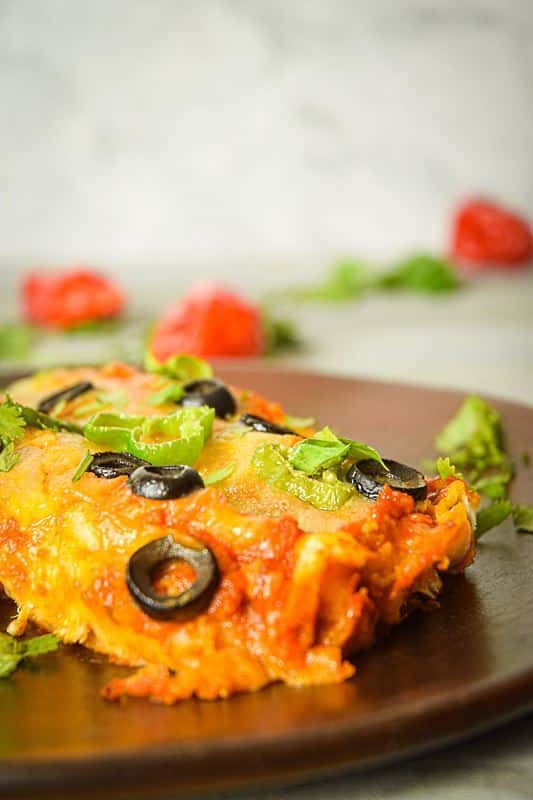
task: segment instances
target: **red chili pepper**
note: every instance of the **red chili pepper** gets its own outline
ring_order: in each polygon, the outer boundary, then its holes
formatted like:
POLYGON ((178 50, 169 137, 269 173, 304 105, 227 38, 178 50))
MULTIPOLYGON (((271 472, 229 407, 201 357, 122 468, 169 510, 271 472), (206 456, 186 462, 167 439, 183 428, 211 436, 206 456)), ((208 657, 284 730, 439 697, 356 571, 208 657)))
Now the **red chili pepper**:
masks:
POLYGON ((124 306, 124 294, 116 284, 98 273, 84 269, 74 269, 59 273, 29 273, 22 286, 22 297, 25 316, 31 322, 50 327, 62 329, 68 329, 84 323, 110 318, 119 314, 124 306))
POLYGON ((528 221, 518 215, 487 201, 477 200, 467 202, 458 209, 455 216, 452 233, 452 254, 458 261, 481 267, 490 265, 509 266, 517 266, 522 265, 533 259, 533 234, 528 221))
POLYGON ((199 356, 251 356, 261 354, 265 348, 265 335, 260 310, 256 305, 247 302, 237 295, 214 284, 201 284, 194 287, 173 307, 166 312, 156 326, 151 341, 151 351, 157 360, 164 361, 176 353, 187 353, 199 356))

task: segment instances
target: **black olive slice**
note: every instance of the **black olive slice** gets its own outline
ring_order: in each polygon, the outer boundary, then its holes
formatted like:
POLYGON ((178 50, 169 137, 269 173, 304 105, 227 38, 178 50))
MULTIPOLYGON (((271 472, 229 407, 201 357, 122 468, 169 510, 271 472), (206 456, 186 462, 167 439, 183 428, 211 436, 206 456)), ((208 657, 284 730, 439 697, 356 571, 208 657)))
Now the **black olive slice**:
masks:
POLYGON ((190 382, 184 386, 184 394, 179 403, 184 406, 195 407, 206 405, 214 409, 217 417, 224 419, 235 414, 237 409, 235 400, 232 394, 224 384, 216 380, 208 379, 203 379, 190 382))
POLYGON ((199 473, 191 467, 185 465, 165 466, 154 466, 148 465, 136 468, 129 476, 128 483, 134 493, 145 498, 159 500, 175 499, 189 494, 204 487, 204 483, 199 473))
POLYGON ((43 413, 50 414, 58 403, 62 401, 68 402, 89 391, 95 388, 91 382, 87 381, 88 382, 80 382, 50 395, 41 400, 38 406, 38 411, 43 413))
POLYGON ((240 419, 241 422, 256 431, 266 433, 271 433, 281 435, 297 435, 294 431, 286 427, 282 426, 256 415, 248 414, 243 414, 240 419))
POLYGON ((189 619, 201 613, 207 606, 217 586, 219 574, 217 563, 213 554, 207 546, 196 540, 197 546, 190 546, 176 541, 171 534, 150 542, 139 549, 129 559, 126 575, 127 586, 134 600, 145 613, 157 619, 189 619), (195 580, 191 586, 176 596, 159 595, 152 586, 152 577, 157 567, 167 561, 176 559, 183 561, 190 565, 195 571, 195 580))
POLYGON ((129 475, 140 466, 149 465, 149 462, 124 452, 106 452, 93 453, 92 461, 87 471, 101 478, 112 479, 124 475, 129 475))
POLYGON ((415 469, 396 461, 384 459, 387 470, 377 461, 372 459, 365 459, 353 464, 346 476, 346 480, 354 485, 359 492, 370 499, 376 499, 384 485, 388 485, 395 490, 409 494, 416 500, 423 500, 427 495, 427 485, 423 475, 415 469))

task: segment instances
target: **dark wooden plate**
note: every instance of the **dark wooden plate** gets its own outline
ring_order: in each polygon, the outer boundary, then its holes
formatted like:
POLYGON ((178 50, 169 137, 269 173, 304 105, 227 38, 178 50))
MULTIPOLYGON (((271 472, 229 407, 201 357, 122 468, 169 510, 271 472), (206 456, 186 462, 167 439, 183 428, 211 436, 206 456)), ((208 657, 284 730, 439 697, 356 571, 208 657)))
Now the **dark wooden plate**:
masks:
MULTIPOLYGON (((167 709, 141 700, 113 706, 98 699, 99 687, 119 669, 81 648, 66 648, 59 654, 44 657, 35 669, 21 669, 0 687, 0 793, 25 796, 128 796, 138 793, 184 792, 298 778, 399 759, 488 728, 533 707, 533 536, 515 534, 507 522, 484 539, 475 564, 464 577, 448 578, 441 607, 430 614, 416 614, 371 651, 356 658, 358 675, 343 685, 296 690, 277 685, 256 693, 214 703, 191 701, 167 709)), ((413 464, 432 454, 432 437, 457 408, 462 394, 351 379, 269 370, 262 366, 223 365, 220 376, 236 384, 252 387, 282 401, 293 413, 314 415, 347 433, 375 445, 388 455, 413 464)), ((495 400, 502 413, 510 451, 518 462, 523 451, 533 451, 533 409, 495 400)), ((513 490, 516 501, 533 501, 533 471, 521 466, 513 490)), ((4 618, 13 610, 4 602, 4 618)))

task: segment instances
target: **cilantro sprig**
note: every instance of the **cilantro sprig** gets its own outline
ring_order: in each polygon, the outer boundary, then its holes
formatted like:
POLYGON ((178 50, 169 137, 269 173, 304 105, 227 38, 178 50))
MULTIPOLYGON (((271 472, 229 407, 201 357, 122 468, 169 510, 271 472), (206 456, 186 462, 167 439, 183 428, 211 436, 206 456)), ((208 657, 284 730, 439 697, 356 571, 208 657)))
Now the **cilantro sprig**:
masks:
POLYGON ((494 500, 505 499, 514 470, 511 461, 506 453, 500 414, 478 395, 471 395, 465 399, 455 416, 447 424, 437 437, 435 444, 438 452, 448 457, 453 465, 464 472, 467 480, 475 490, 494 500))
POLYGON ((363 262, 351 260, 339 262, 332 267, 323 282, 313 285, 300 287, 290 292, 290 296, 297 300, 340 303, 359 300, 365 293, 401 290, 432 295, 454 291, 460 288, 462 283, 451 263, 443 258, 424 253, 417 253, 400 261, 384 271, 380 271, 363 262))
POLYGON ((20 459, 20 455, 15 451, 15 443, 23 437, 26 423, 20 410, 8 399, 0 405, 0 472, 8 472, 17 464, 20 459))
POLYGON ((465 399, 458 411, 438 435, 435 441, 435 448, 442 454, 437 461, 436 468, 441 477, 460 477, 459 468, 473 489, 490 501, 477 513, 476 539, 512 516, 517 531, 533 532, 533 507, 525 505, 513 505, 508 498, 509 488, 515 471, 514 466, 505 448, 505 439, 500 414, 478 395, 471 395, 465 399))
POLYGON ((56 431, 67 431, 82 434, 82 430, 79 426, 56 419, 32 408, 13 401, 8 395, 0 405, 0 472, 8 472, 19 462, 20 456, 15 449, 15 444, 23 437, 26 426, 40 429, 48 429, 56 431))

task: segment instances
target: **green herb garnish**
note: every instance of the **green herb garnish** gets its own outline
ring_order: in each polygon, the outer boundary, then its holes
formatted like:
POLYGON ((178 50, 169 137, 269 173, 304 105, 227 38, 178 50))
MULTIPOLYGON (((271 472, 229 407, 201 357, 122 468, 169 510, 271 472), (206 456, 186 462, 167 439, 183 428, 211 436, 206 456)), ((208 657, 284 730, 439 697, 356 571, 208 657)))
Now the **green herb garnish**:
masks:
POLYGON ((533 533, 533 506, 518 504, 520 505, 514 505, 512 511, 514 524, 517 531, 533 533))
POLYGON ((489 530, 497 526, 510 516, 513 510, 511 502, 507 500, 496 500, 478 512, 475 532, 476 540, 489 530))
POLYGON ((262 316, 266 340, 266 345, 265 349, 267 354, 272 355, 283 351, 296 349, 301 346, 301 339, 294 324, 287 320, 273 319, 265 309, 262 316))
POLYGON ((15 452, 15 443, 23 437, 26 423, 20 411, 8 399, 0 405, 0 472, 8 472, 17 464, 20 459, 20 455, 15 452))
POLYGON ((348 455, 350 447, 339 440, 337 442, 320 440, 311 438, 305 440, 294 447, 290 452, 288 459, 291 466, 295 469, 310 475, 314 475, 326 469, 329 469, 339 465, 348 455))
POLYGON ((377 291, 402 290, 428 294, 435 294, 457 290, 462 284, 452 265, 445 259, 422 253, 410 256, 383 273, 361 261, 344 261, 333 266, 324 282, 313 286, 300 288, 289 293, 295 299, 331 302, 344 302, 356 300, 368 292, 377 291))
POLYGON ((436 464, 436 470, 441 478, 445 478, 452 477, 462 478, 462 475, 458 472, 456 468, 451 462, 449 457, 438 457, 436 464))
POLYGON ((93 459, 93 455, 88 448, 85 453, 81 459, 74 473, 72 478, 72 482, 76 482, 80 480, 87 470, 91 464, 93 459))
POLYGON ((16 453, 14 447, 14 442, 11 442, 5 445, 0 453, 0 472, 9 472, 20 460, 20 454, 16 453))
POLYGON ((209 475, 202 476, 203 480, 205 486, 213 485, 220 482, 224 480, 228 477, 234 472, 236 465, 233 461, 225 466, 208 474, 209 475))
POLYGON ((342 437, 338 437, 330 428, 326 426, 311 437, 304 440, 293 447, 289 454, 288 460, 292 468, 304 472, 309 475, 313 475, 340 465, 344 459, 350 458, 356 461, 364 459, 373 459, 383 464, 381 457, 376 450, 362 443, 342 437))
POLYGON ((6 634, 0 634, 0 678, 6 678, 10 676, 24 659, 38 656, 57 650, 59 645, 59 638, 52 634, 47 634, 29 639, 25 640, 18 640, 6 634))
POLYGON ((0 443, 5 446, 21 438, 24 434, 24 430, 26 422, 21 412, 20 408, 15 405, 8 397, 0 406, 0 443))
POLYGON ((8 396, 4 403, 7 407, 17 409, 17 410, 27 426, 39 429, 46 429, 58 432, 70 432, 82 435, 83 431, 81 427, 76 424, 57 419, 47 414, 38 411, 30 407, 15 402, 8 396))
POLYGON ((377 286, 383 289, 399 289, 428 294, 434 294, 456 290, 461 286, 461 282, 451 264, 446 260, 426 254, 416 254, 402 261, 378 279, 377 286))
POLYGON ((148 401, 152 406, 159 406, 167 404, 176 403, 181 399, 184 393, 183 384, 173 383, 154 393, 149 396, 148 401))
POLYGON ((8 323, 0 326, 0 361, 13 361, 22 360, 28 356, 34 339, 34 329, 30 326, 23 323, 8 323))
POLYGON ((287 449, 282 446, 264 444, 257 447, 252 458, 252 466, 262 480, 280 490, 285 491, 295 496, 302 501, 322 510, 336 510, 355 494, 355 488, 344 481, 338 479, 332 471, 324 470, 320 477, 312 477, 299 470, 294 469, 289 462, 287 449))
POLYGON ((516 531, 533 532, 533 507, 525 505, 513 505, 507 496, 514 473, 513 465, 505 450, 505 446, 500 414, 480 397, 473 395, 466 398, 456 414, 436 438, 436 448, 442 453, 449 454, 444 458, 438 458, 437 469, 442 478, 455 474, 458 478, 457 467, 462 469, 469 484, 479 493, 492 501, 477 513, 476 539, 512 515, 516 531))
POLYGON ((103 335, 115 332, 123 325, 124 320, 114 317, 112 318, 106 318, 90 320, 79 322, 63 330, 61 333, 71 335, 103 335))
POLYGON ((188 354, 178 354, 171 357, 163 362, 159 362, 153 355, 148 347, 145 354, 144 365, 147 371, 164 375, 178 381, 185 382, 201 379, 212 378, 213 372, 211 365, 202 359, 188 354))
POLYGON ((333 267, 323 283, 294 290, 291 294, 295 299, 331 302, 344 302, 359 299, 363 293, 375 286, 376 282, 376 277, 371 268, 361 262, 353 261, 342 261, 333 267))
POLYGON ((22 438, 26 426, 42 429, 49 429, 57 431, 69 431, 81 434, 82 430, 78 426, 55 419, 34 409, 15 402, 8 396, 0 405, 0 472, 7 472, 18 463, 20 457, 15 451, 14 446, 17 441, 22 438))
POLYGON ((450 463, 464 472, 466 479, 475 490, 494 500, 506 497, 508 487, 513 475, 512 465, 504 450, 504 446, 500 415, 486 401, 475 395, 467 397, 455 415, 436 438, 435 444, 438 451, 449 457, 450 463))

